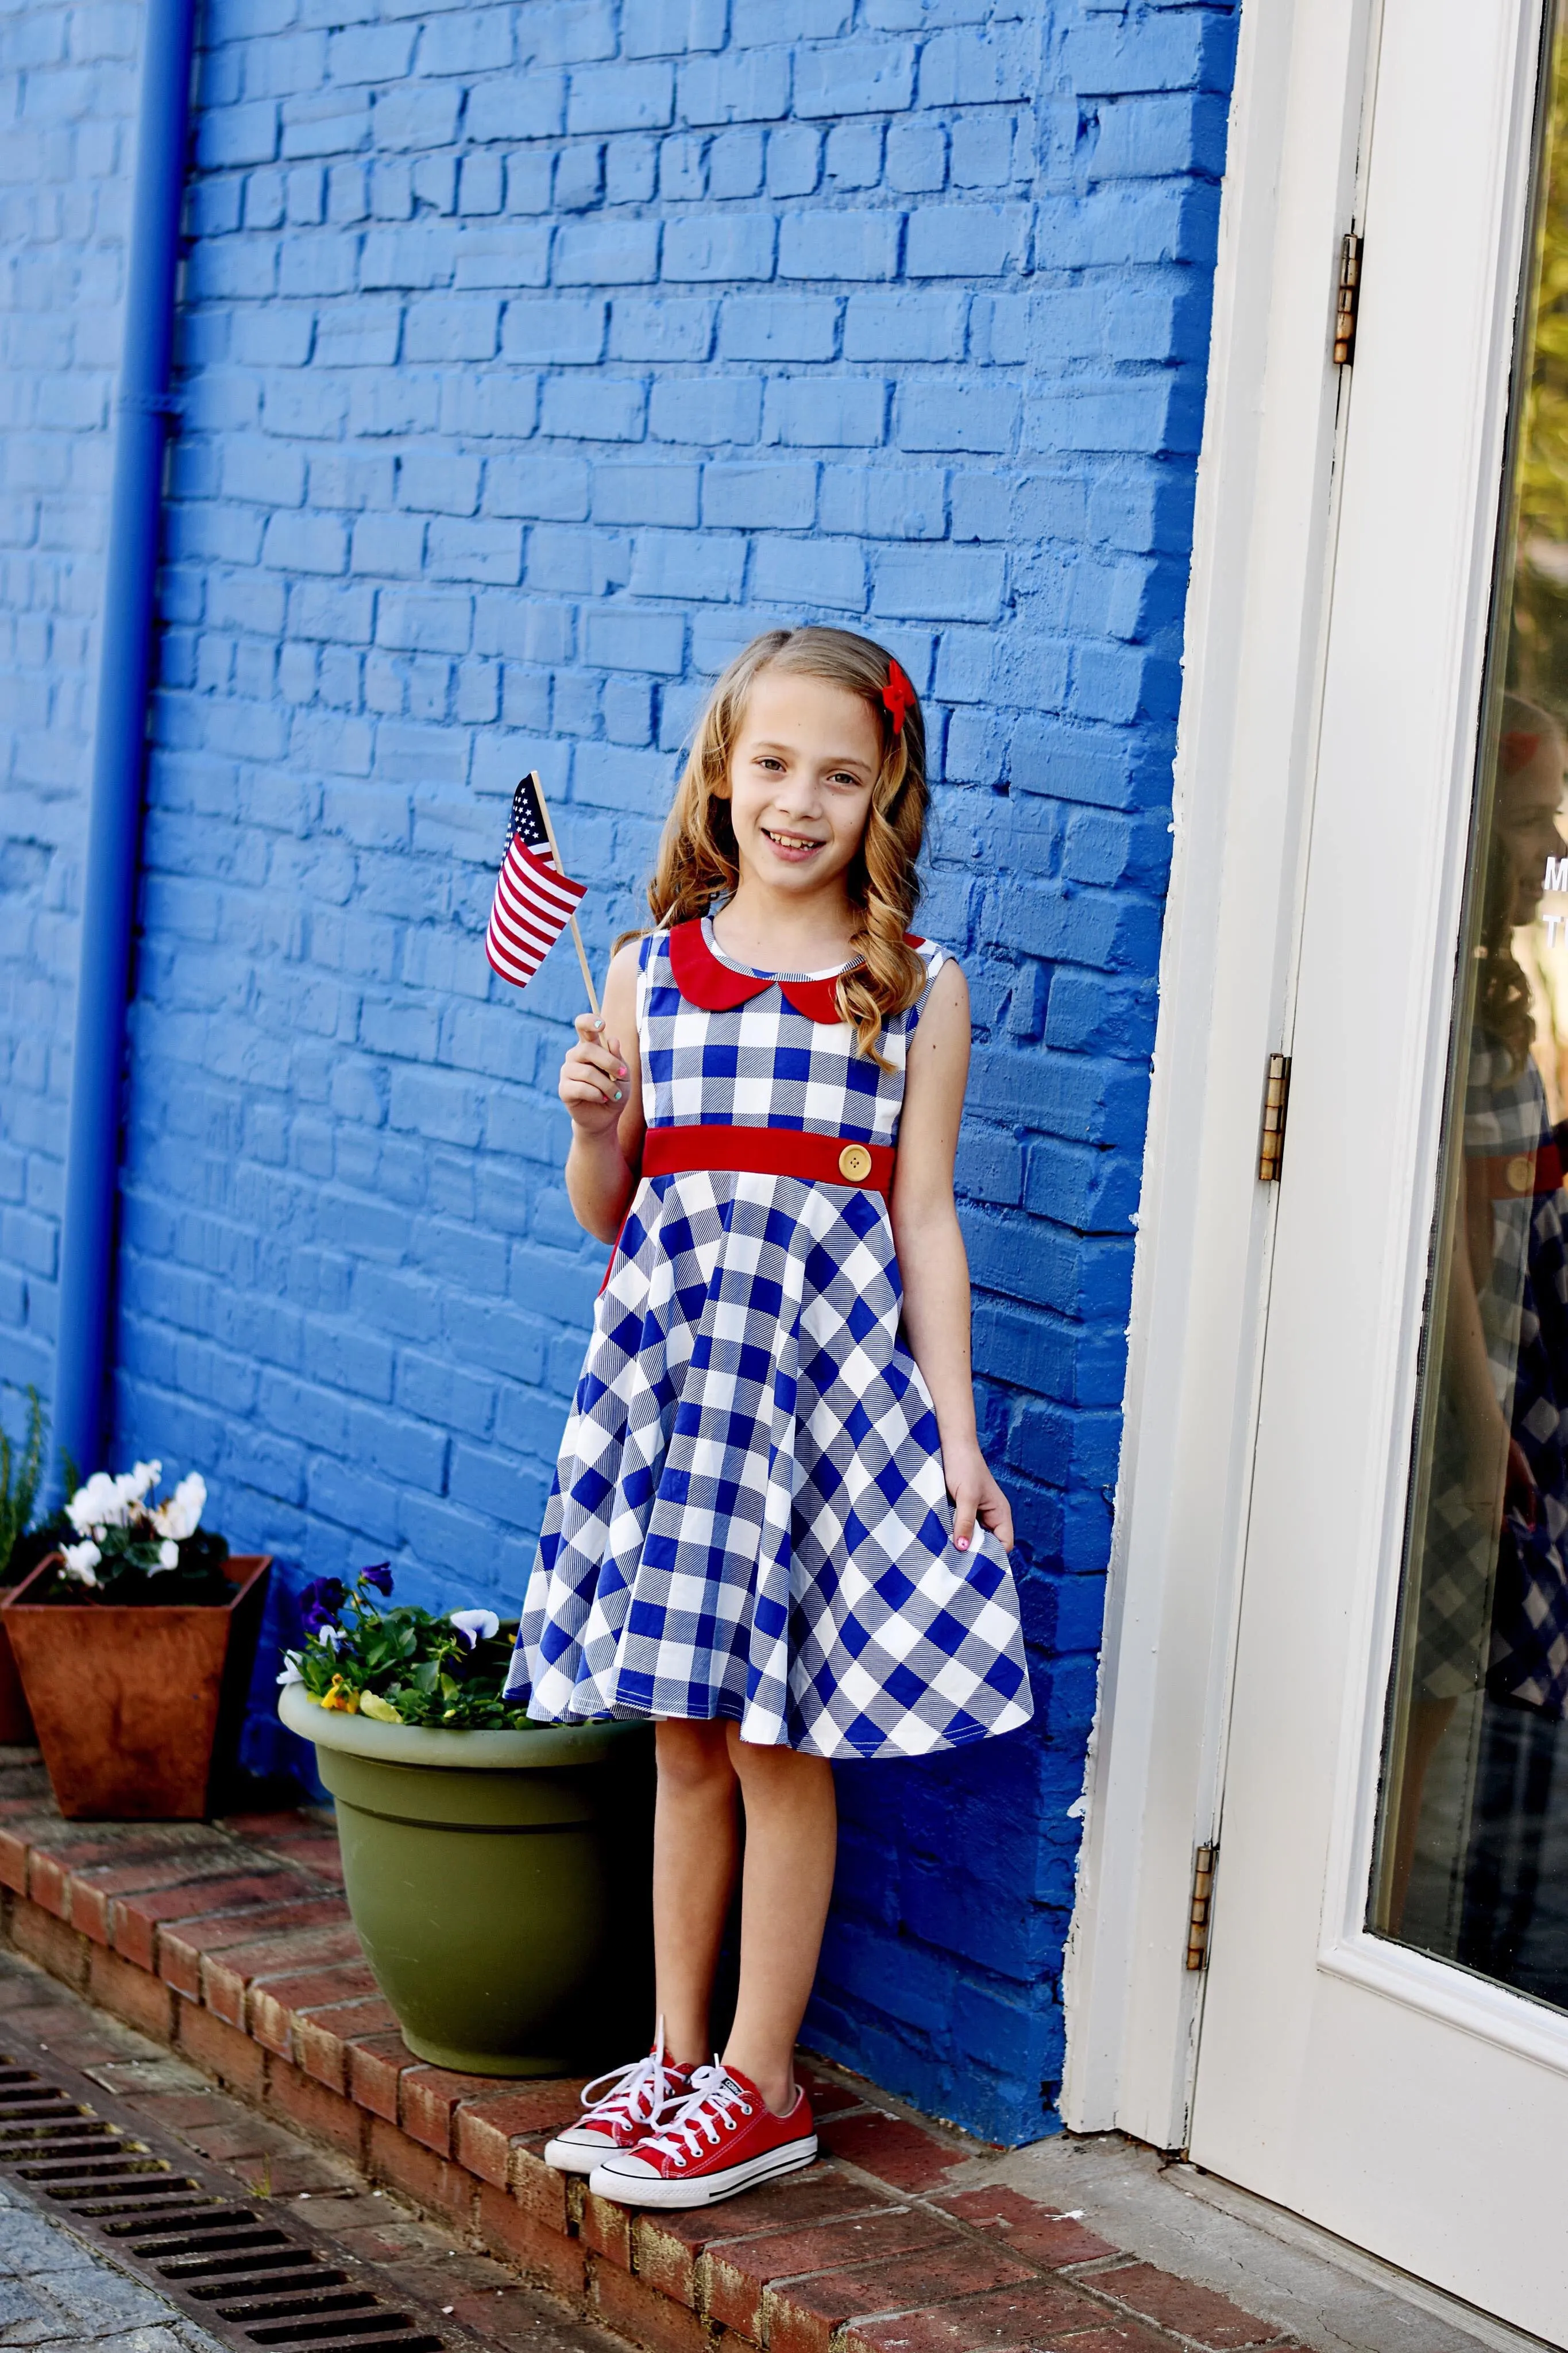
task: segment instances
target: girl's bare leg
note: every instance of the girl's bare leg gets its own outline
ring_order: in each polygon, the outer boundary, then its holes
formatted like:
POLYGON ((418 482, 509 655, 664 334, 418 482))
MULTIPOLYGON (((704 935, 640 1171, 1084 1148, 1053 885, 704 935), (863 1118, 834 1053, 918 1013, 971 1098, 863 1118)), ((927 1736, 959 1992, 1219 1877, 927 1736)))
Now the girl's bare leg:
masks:
POLYGON ((723 1722, 663 1721, 656 1725, 658 1776, 655 1828, 653 1906, 658 2010, 664 2021, 667 2052, 678 2063, 707 2063, 714 2055, 709 2037, 709 2005, 737 1860, 736 1779, 723 1722))
POLYGON ((728 1750, 742 1792, 747 1832, 743 1879, 740 1993, 724 2061, 750 2077, 775 2114, 787 2114, 795 2095, 793 2060, 795 2041, 815 1978, 834 1876, 837 1842, 836 1799, 831 1767, 824 1760, 783 1748, 745 1745, 731 1725, 728 1750))
POLYGON ((1402 1929, 1413 1868, 1426 1784, 1436 1749, 1454 1715, 1458 1703, 1455 1698, 1416 1699, 1411 1707, 1403 1778, 1399 1795, 1387 1905, 1388 1934, 1397 1938, 1402 1929))

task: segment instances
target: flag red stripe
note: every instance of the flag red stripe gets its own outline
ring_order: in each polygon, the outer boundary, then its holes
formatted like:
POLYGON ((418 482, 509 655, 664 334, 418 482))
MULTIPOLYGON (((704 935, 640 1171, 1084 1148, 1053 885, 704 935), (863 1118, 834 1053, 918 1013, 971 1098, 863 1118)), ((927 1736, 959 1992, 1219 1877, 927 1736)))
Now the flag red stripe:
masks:
POLYGON ((488 959, 493 968, 502 978, 518 986, 525 984, 538 969, 542 958, 521 963, 497 955, 487 947, 488 959))
POLYGON ((493 911, 489 928, 498 944, 509 953, 521 955, 533 954, 542 959, 565 926, 558 925, 552 929, 537 926, 508 923, 498 911, 493 911))
POLYGON ((529 874, 519 875, 503 868, 498 881, 509 898, 544 905, 560 913, 563 920, 567 920, 579 902, 582 894, 570 895, 541 885, 529 874))
POLYGON ((552 942, 569 921, 569 913, 542 907, 536 902, 510 901, 498 891, 492 912, 495 920, 513 930, 525 929, 552 942))
POLYGON ((548 895, 566 897, 574 906, 585 895, 587 886, 573 881, 527 849, 521 842, 514 840, 501 871, 515 864, 524 870, 529 879, 548 895))
POLYGON ((498 886, 494 904, 496 913, 504 919, 514 923, 529 921, 547 930, 552 939, 570 920, 574 909, 553 907, 536 899, 519 896, 498 886))
POLYGON ((557 936, 569 920, 567 913, 527 904, 520 905, 508 902, 498 892, 492 911, 495 919, 511 931, 524 930, 532 934, 542 936, 547 944, 557 936))
POLYGON ((495 955, 503 955, 508 963, 542 965, 556 942, 552 939, 517 939, 500 923, 492 922, 483 938, 495 955))
POLYGON ((518 890, 504 873, 499 879, 495 896, 497 906, 508 913, 532 915, 559 928, 567 922, 574 910, 571 904, 562 906, 544 899, 542 895, 529 889, 518 890))
POLYGON ((489 930, 498 947, 506 953, 520 957, 532 955, 542 959, 559 934, 548 934, 520 930, 507 925, 493 916, 489 930))
POLYGON ((519 839, 512 840, 498 877, 486 937, 487 959, 501 977, 521 987, 531 979, 585 894, 585 886, 574 881, 539 854, 530 852, 519 839))

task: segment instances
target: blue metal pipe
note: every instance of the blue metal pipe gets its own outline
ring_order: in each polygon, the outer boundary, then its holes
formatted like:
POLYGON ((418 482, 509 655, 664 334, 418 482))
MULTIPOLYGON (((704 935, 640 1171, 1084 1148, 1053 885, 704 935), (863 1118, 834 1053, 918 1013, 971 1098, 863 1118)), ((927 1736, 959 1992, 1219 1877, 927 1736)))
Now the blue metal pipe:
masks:
POLYGON ((181 214, 189 120, 195 0, 146 0, 122 357, 117 402, 94 747, 87 836, 74 1050, 66 1163, 53 1419, 56 1483, 68 1453, 86 1474, 99 1466, 105 1429, 130 952, 139 859, 146 728, 181 214))

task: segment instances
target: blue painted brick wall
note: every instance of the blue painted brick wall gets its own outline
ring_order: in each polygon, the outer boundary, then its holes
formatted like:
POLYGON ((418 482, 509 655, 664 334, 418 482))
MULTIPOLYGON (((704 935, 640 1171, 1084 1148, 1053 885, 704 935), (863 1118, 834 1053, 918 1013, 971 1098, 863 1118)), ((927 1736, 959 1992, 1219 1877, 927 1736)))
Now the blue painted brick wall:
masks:
MULTIPOLYGON (((277 1553, 289 1581, 390 1553, 410 1594, 517 1607, 602 1264, 566 1207, 554 1073, 581 987, 564 949, 521 1002, 488 976, 479 940, 510 785, 538 764, 588 901, 592 948, 633 922, 685 733, 707 677, 757 628, 803 617, 861 626, 889 642, 926 695, 939 789, 921 925, 963 955, 978 1027, 961 1174, 985 1435, 1015 1497, 1038 1720, 1028 1733, 948 1759, 843 1772, 843 1864, 810 2037, 919 2103, 1008 2141, 1047 2129, 1062 2063, 1059 1991, 1110 1530, 1168 827, 1169 786, 1234 9, 1215 0, 524 0, 447 10, 414 0, 207 0, 181 339, 184 423, 173 457, 124 1190, 116 1447, 204 1466, 231 1537, 277 1553)), ((46 1370, 69 958, 70 864, 36 813, 82 776, 80 638, 65 629, 38 683, 60 574, 37 559, 50 464, 101 480, 100 409, 45 414, 36 387, 83 380, 35 318, 6 348, 6 400, 35 398, 7 459, 7 691, 0 1063, 0 1347, 9 1381, 46 1370)), ((58 24, 135 25, 135 12, 21 6, 19 105, 52 69, 28 52, 58 24)), ((47 204, 27 185, 18 288, 67 267, 47 204)), ((89 240, 89 167, 65 152, 74 236, 89 240)), ((51 332, 103 339, 82 281, 51 332)))

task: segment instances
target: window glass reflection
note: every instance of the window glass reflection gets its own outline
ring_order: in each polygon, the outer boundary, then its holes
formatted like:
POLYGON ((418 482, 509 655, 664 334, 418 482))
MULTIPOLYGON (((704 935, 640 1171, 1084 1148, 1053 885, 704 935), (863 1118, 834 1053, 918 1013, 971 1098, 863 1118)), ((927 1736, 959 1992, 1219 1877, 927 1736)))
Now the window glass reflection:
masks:
POLYGON ((1372 1927, 1568 2009, 1568 44, 1557 34, 1545 85, 1535 221, 1516 393, 1490 688, 1487 698, 1430 1286, 1399 1639, 1390 1704, 1372 1927))

